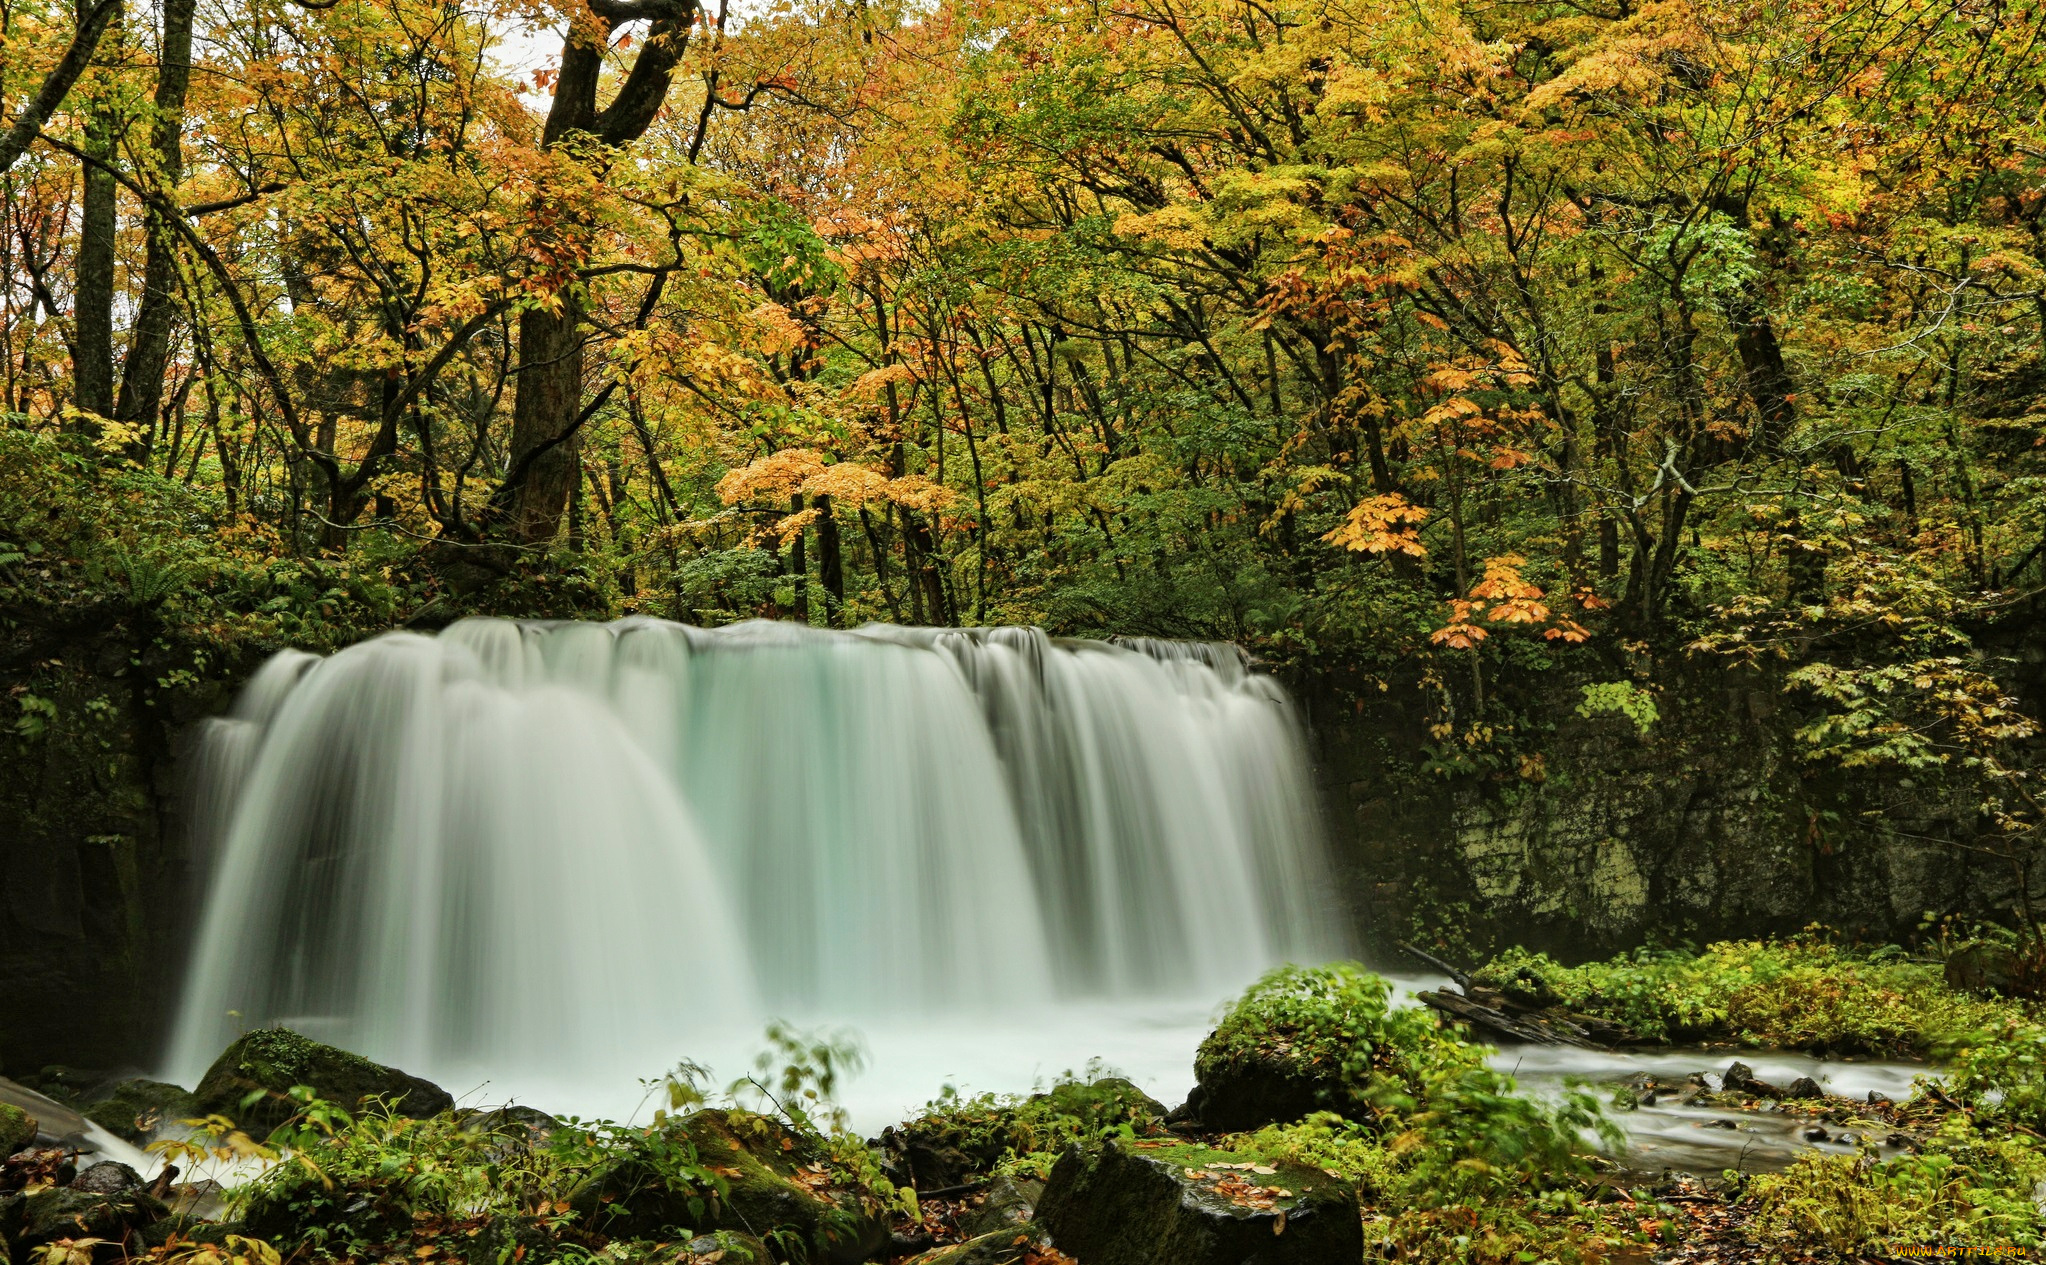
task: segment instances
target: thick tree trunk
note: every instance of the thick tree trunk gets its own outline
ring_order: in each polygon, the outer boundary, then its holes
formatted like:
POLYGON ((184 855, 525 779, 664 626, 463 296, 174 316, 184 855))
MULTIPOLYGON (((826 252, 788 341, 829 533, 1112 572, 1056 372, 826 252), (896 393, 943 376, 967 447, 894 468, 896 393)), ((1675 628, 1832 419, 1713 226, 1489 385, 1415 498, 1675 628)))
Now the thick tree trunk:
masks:
MULTIPOLYGON (((578 134, 611 147, 627 145, 645 133, 662 105, 697 11, 695 0, 592 0, 589 17, 571 22, 541 142, 549 149, 578 134), (641 18, 653 21, 632 68, 611 103, 599 111, 596 96, 607 45, 616 27, 641 18)), ((511 532, 529 545, 550 541, 559 533, 562 516, 579 476, 578 431, 582 423, 583 297, 574 287, 563 289, 557 310, 534 309, 520 316, 519 363, 508 479, 511 532)))
MULTIPOLYGON (((143 438, 131 449, 129 456, 146 460, 161 406, 177 298, 177 235, 154 209, 149 212, 143 292, 134 327, 115 411, 118 420, 141 428, 143 438)), ((162 13, 161 58, 154 101, 157 112, 151 137, 156 168, 150 183, 173 199, 184 168, 181 136, 191 69, 191 39, 196 0, 165 0, 162 13)))
MULTIPOLYGON (((88 121, 85 150, 95 160, 82 164, 81 226, 74 294, 75 349, 74 384, 79 409, 107 418, 114 414, 112 345, 117 187, 113 173, 104 165, 113 159, 115 122, 106 104, 95 102, 88 121)), ((82 1, 77 8, 79 25, 86 25, 93 6, 82 1)))
POLYGON ((583 368, 581 302, 566 296, 558 310, 533 309, 521 315, 519 326, 520 371, 515 392, 510 475, 520 481, 512 507, 512 530, 519 540, 532 544, 551 540, 557 533, 579 465, 579 445, 575 423, 581 404, 583 368))

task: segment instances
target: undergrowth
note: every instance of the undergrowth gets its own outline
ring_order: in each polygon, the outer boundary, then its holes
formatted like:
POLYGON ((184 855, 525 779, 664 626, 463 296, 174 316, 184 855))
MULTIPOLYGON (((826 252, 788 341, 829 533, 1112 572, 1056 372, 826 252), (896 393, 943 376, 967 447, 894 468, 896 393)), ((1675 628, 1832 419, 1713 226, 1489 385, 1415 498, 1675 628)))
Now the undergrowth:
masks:
POLYGON ((1944 1057, 2007 1025, 2021 1010, 2013 1003, 1964 995, 1946 987, 1939 964, 1911 960, 1900 948, 1855 951, 1816 936, 1777 942, 1742 941, 1714 944, 1702 952, 1646 950, 1573 967, 1522 949, 1505 951, 1475 974, 1478 982, 1523 995, 1545 991, 1566 1008, 1616 1022, 1647 1042, 1734 1041, 1749 1045, 1827 1053, 1913 1058, 1944 1057))

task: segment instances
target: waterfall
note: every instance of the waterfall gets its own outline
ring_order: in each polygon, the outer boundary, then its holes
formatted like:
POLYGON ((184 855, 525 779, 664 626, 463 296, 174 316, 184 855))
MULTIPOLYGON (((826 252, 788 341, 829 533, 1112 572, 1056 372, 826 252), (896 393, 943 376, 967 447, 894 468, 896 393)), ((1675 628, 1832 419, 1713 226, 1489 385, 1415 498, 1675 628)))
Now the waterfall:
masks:
POLYGON ((323 658, 286 650, 257 673, 230 717, 210 723, 195 801, 211 881, 170 1052, 170 1073, 189 1085, 238 1029, 274 1022, 425 1074, 455 1068, 568 1079, 650 1075, 719 1034, 756 1031, 765 1016, 922 1023, 1094 999, 1190 997, 1209 1005, 1277 961, 1327 957, 1343 948, 1301 738, 1284 693, 1227 645, 1054 640, 1031 628, 826 630, 754 621, 714 631, 637 618, 606 625, 467 619, 434 636, 393 632, 323 658))

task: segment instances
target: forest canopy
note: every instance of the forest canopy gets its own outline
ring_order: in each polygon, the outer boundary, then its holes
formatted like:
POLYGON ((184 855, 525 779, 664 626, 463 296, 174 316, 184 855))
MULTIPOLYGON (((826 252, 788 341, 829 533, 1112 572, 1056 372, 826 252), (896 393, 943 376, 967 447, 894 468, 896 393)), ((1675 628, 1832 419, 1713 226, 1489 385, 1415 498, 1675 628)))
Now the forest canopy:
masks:
POLYGON ((101 572, 166 602, 260 611, 283 570, 380 592, 391 624, 552 583, 548 608, 716 622, 761 615, 827 624, 1037 622, 1054 630, 1235 638, 1271 654, 1548 658, 1608 635, 1750 655, 1874 632, 1891 666, 1944 657, 2046 574, 2041 327, 2046 314, 2045 6, 1989 0, 1446 2, 787 3, 725 12, 687 0, 95 0, 13 0, 0 9, 5 503, 0 568, 19 591, 58 584, 45 561, 86 551, 50 524, 98 534, 101 572))

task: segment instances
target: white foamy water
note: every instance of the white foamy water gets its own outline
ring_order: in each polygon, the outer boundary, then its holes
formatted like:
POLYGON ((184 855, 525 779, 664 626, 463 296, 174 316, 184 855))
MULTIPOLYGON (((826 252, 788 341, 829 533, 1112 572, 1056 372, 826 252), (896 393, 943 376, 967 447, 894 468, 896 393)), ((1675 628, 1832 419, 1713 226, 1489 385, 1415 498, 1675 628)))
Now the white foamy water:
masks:
POLYGON ((1217 1005, 1276 962, 1322 960, 1344 951, 1299 730, 1283 693, 1227 646, 1053 641, 1035 629, 822 631, 758 622, 712 632, 644 619, 605 625, 466 620, 435 636, 391 633, 329 657, 280 653, 208 736, 200 817, 212 832, 210 890, 168 1062, 170 1076, 190 1085, 239 1029, 276 1022, 496 1102, 512 1096, 552 1110, 625 1114, 648 1078, 686 1057, 738 1075, 771 1017, 858 1030, 872 1057, 847 1094, 860 1122, 878 1124, 951 1084, 1016 1091, 1100 1057, 1175 1102, 1191 1081, 1191 1054, 1217 1005))

